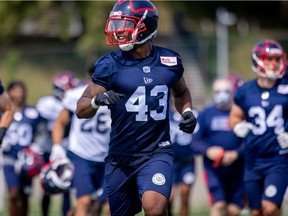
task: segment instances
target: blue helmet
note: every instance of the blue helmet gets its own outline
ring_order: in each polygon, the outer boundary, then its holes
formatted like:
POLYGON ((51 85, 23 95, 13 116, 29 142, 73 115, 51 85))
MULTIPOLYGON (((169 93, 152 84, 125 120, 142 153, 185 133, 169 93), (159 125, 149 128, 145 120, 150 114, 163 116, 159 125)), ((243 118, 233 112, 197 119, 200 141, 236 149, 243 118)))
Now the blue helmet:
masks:
POLYGON ((285 74, 286 62, 286 55, 281 46, 277 41, 267 39, 269 40, 264 40, 257 43, 254 47, 252 51, 252 68, 259 76, 268 78, 272 79, 276 79, 280 78, 285 74), (269 57, 273 57, 278 59, 279 63, 279 68, 276 70, 272 70, 268 68, 264 64, 263 60, 269 58, 269 57))
POLYGON ((63 192, 71 186, 72 180, 74 173, 74 167, 70 160, 66 158, 65 158, 57 160, 53 161, 52 161, 48 163, 43 166, 39 175, 41 185, 45 193, 51 194, 55 194, 63 192))
POLYGON ((127 51, 131 50, 134 46, 134 44, 142 44, 156 36, 158 24, 158 12, 155 6, 148 0, 119 0, 114 6, 106 23, 105 31, 106 37, 106 41, 108 45, 118 45, 122 50, 127 51))

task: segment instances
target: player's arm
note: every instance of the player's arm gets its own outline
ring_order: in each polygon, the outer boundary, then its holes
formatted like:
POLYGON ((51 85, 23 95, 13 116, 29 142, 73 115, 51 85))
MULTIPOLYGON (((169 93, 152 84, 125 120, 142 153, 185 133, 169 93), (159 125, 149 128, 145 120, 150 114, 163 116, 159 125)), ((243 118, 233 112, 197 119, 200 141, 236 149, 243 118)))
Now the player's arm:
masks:
POLYGON ((174 102, 176 110, 181 114, 182 114, 185 109, 188 108, 192 109, 192 102, 191 95, 189 90, 186 86, 184 78, 181 78, 172 88, 172 94, 174 97, 174 102))
POLYGON ((174 97, 174 103, 177 111, 181 114, 183 119, 179 124, 179 129, 187 133, 193 133, 197 123, 196 119, 192 112, 192 100, 191 96, 190 91, 186 86, 184 78, 182 77, 172 88, 172 93, 174 97))
POLYGON ((100 106, 112 106, 116 104, 121 98, 125 97, 125 95, 117 93, 112 90, 107 91, 104 87, 101 86, 96 84, 90 83, 85 90, 80 98, 77 103, 76 114, 78 118, 90 118, 94 116, 100 106))
POLYGON ((245 121, 245 116, 244 112, 238 105, 234 104, 233 104, 231 108, 229 119, 229 122, 230 126, 233 130, 233 131, 238 137, 245 138, 248 134, 252 128, 252 124, 248 122, 245 121))
POLYGON ((233 104, 231 108, 229 119, 230 127, 233 129, 236 124, 244 120, 244 114, 243 110, 238 106, 239 105, 233 104))
POLYGON ((89 118, 93 117, 96 113, 97 109, 93 108, 91 102, 94 97, 99 94, 106 92, 107 90, 103 87, 99 85, 95 84, 91 82, 86 88, 83 93, 79 99, 77 103, 76 114, 78 118, 89 118))
POLYGON ((54 126, 52 132, 52 136, 53 144, 49 160, 51 161, 66 157, 66 153, 64 149, 61 144, 65 134, 65 130, 66 126, 70 123, 71 117, 69 110, 64 108, 59 114, 56 120, 55 121, 54 126))
POLYGON ((0 145, 1 145, 3 137, 4 137, 9 126, 12 121, 13 121, 14 107, 13 103, 6 92, 2 92, 2 94, 0 94, 0 109, 2 113, 2 115, 0 121, 0 145))

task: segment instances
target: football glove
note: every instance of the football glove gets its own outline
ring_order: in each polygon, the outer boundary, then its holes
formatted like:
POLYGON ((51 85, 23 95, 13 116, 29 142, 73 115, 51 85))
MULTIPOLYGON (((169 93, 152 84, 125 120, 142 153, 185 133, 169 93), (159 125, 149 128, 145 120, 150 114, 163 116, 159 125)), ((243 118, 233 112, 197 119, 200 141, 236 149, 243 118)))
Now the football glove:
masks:
POLYGON ((67 158, 66 154, 66 150, 63 148, 61 144, 55 144, 52 146, 51 153, 49 159, 49 161, 53 161, 65 158, 67 158))
POLYGON ((94 107, 92 103, 92 105, 95 109, 95 107, 104 106, 109 106, 113 105, 122 98, 126 97, 125 96, 124 94, 120 94, 113 91, 114 90, 109 90, 109 91, 102 93, 96 96, 92 99, 92 101, 95 105, 94 107))
POLYGON ((237 136, 241 138, 245 138, 248 134, 252 128, 252 124, 251 123, 244 121, 242 121, 238 123, 234 126, 233 131, 237 136))
POLYGON ((179 124, 179 128, 184 132, 191 134, 193 133, 197 123, 197 121, 195 117, 192 112, 192 111, 188 110, 190 111, 185 111, 182 115, 182 120, 179 124))
POLYGON ((288 147, 288 133, 286 132, 281 132, 283 133, 279 133, 277 136, 277 140, 279 144, 282 149, 287 149, 288 147))

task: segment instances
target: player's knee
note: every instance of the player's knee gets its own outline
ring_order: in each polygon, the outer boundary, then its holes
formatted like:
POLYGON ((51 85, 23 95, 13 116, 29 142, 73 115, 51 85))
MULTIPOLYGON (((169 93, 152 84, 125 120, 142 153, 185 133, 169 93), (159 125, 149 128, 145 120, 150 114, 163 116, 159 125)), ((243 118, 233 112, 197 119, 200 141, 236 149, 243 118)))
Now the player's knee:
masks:
POLYGON ((279 211, 278 207, 274 206, 276 207, 268 206, 263 206, 263 215, 266 216, 276 216, 280 215, 280 209, 279 211))
POLYGON ((167 214, 167 210, 166 208, 156 207, 151 207, 153 208, 144 209, 145 215, 146 216, 166 216, 167 214))
POLYGON ((240 215, 241 211, 240 207, 234 204, 231 204, 227 206, 227 211, 229 216, 236 216, 240 215))
POLYGON ((280 215, 280 210, 276 204, 269 201, 263 201, 262 203, 262 207, 263 215, 266 216, 276 216, 280 215))
POLYGON ((84 196, 80 198, 77 200, 77 208, 79 208, 87 210, 91 207, 92 201, 90 197, 91 196, 84 196))
POLYGON ((21 199, 19 190, 17 189, 11 189, 9 192, 9 198, 8 198, 10 203, 15 203, 19 200, 21 199))
POLYGON ((262 211, 261 209, 254 209, 251 211, 251 215, 254 216, 263 216, 262 211))

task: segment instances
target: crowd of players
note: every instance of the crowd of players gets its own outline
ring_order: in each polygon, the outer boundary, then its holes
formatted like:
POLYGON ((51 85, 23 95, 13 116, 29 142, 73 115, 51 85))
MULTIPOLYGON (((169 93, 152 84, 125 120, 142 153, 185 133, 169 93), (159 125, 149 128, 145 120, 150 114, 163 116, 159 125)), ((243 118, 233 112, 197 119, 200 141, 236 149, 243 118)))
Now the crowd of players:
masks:
MULTIPOLYGON (((26 103, 27 92, 25 83, 20 80, 11 81, 6 88, 0 85, 0 106, 1 110, 0 133, 1 146, 3 153, 3 169, 8 192, 8 207, 10 216, 27 216, 29 212, 29 196, 32 190, 32 181, 35 176, 39 176, 43 192, 41 207, 43 216, 49 215, 50 198, 55 194, 63 193, 62 216, 102 215, 103 205, 109 201, 107 215, 135 215, 143 207, 145 215, 166 215, 174 215, 174 203, 176 191, 180 191, 179 215, 188 216, 191 208, 190 194, 196 178, 195 155, 203 156, 204 180, 209 194, 210 216, 239 216, 244 207, 250 208, 252 216, 281 216, 281 206, 288 182, 288 96, 288 77, 286 73, 286 56, 280 44, 274 40, 259 41, 252 50, 252 70, 258 74, 256 78, 246 82, 237 75, 215 78, 212 87, 213 102, 199 110, 192 109, 190 93, 184 82, 181 58, 176 52, 151 45, 151 39, 156 35, 157 25, 155 18, 158 14, 153 4, 148 1, 142 1, 145 5, 144 15, 138 21, 149 28, 156 28, 148 34, 139 34, 138 43, 130 42, 126 44, 122 41, 130 37, 122 36, 124 30, 115 31, 115 25, 120 21, 118 12, 127 3, 115 4, 108 20, 105 31, 108 44, 119 45, 121 50, 105 56, 87 68, 87 80, 79 80, 71 71, 61 71, 52 78, 53 91, 51 95, 43 96, 34 107, 26 103), (141 70, 135 71, 127 78, 133 64, 141 64, 141 70), (152 74, 153 66, 165 74, 162 78, 152 74), (118 74, 110 73, 109 68, 112 64, 118 74), (126 150, 116 142, 127 143, 126 150), (160 137, 158 141, 155 137, 160 127, 160 137), (155 58, 159 62, 147 67, 155 58), (150 146, 144 146, 144 141, 154 143, 150 146), (139 135, 139 128, 148 132, 139 135), (69 199, 73 195, 76 200, 75 204, 69 199), (155 104, 151 98, 157 98, 159 104, 155 104), (116 34, 121 40, 114 42, 116 34), (140 81, 149 87, 140 86, 140 81), (147 17, 150 26, 144 22, 147 17), (168 88, 172 89, 171 99, 168 88), (164 184, 169 186, 160 189, 164 184), (155 138, 157 143, 151 142, 155 138)), ((123 26, 128 25, 127 20, 132 20, 130 15, 123 26)))

